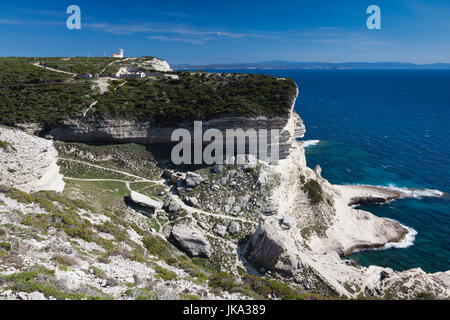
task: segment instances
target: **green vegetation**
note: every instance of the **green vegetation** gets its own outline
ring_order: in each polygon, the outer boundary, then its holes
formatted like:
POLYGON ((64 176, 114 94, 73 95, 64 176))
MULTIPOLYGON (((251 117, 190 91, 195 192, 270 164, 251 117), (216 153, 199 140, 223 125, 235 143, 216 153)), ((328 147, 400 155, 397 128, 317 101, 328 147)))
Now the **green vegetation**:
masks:
POLYGON ((302 188, 307 194, 312 204, 317 204, 323 201, 323 196, 322 198, 323 191, 319 183, 315 180, 308 180, 310 181, 306 182, 302 188))
POLYGON ((0 277, 0 284, 6 285, 6 288, 11 290, 14 292, 24 292, 29 293, 37 291, 42 293, 47 297, 53 297, 59 300, 64 300, 68 299, 72 300, 91 299, 104 299, 102 292, 99 296, 86 296, 85 294, 77 292, 69 292, 69 293, 61 291, 58 287, 58 282, 55 277, 55 272, 42 266, 34 266, 28 271, 13 274, 6 276, 0 277))
POLYGON ((0 58, 0 123, 7 125, 14 125, 19 123, 34 122, 44 125, 54 124, 57 120, 80 115, 89 103, 91 98, 88 95, 91 91, 89 82, 73 79, 67 75, 46 70, 32 65, 33 59, 29 58, 0 58))
POLYGON ((54 256, 54 260, 59 264, 63 266, 69 267, 74 265, 76 264, 76 260, 73 257, 65 255, 58 254, 54 256))
POLYGON ((96 208, 107 208, 111 210, 122 210, 126 208, 126 204, 124 202, 124 197, 129 195, 129 193, 124 182, 108 181, 78 181, 66 180, 66 189, 65 191, 69 196, 83 199, 87 203, 96 208))
POLYGON ((181 294, 180 295, 180 300, 201 300, 201 297, 195 294, 189 294, 183 293, 181 294))
POLYGON ((146 236, 142 241, 149 255, 152 255, 157 257, 167 262, 171 259, 173 259, 175 249, 167 242, 159 237, 155 236, 146 236))
POLYGON ((166 194, 166 188, 163 186, 155 183, 147 182, 139 182, 135 183, 130 183, 130 188, 135 191, 145 195, 155 200, 161 200, 164 198, 161 196, 161 192, 162 193, 166 194))
POLYGON ((10 251, 11 249, 12 248, 10 243, 6 242, 0 242, 0 250, 10 251))
POLYGON ((178 278, 176 274, 176 273, 156 265, 155 268, 156 274, 155 276, 160 279, 168 281, 171 280, 175 280, 178 278))
POLYGON ((225 116, 254 116, 263 115, 271 117, 287 115, 293 98, 296 92, 296 86, 293 80, 282 81, 270 76, 260 75, 219 75, 207 77, 198 74, 192 75, 188 72, 181 72, 178 80, 166 80, 156 81, 148 79, 144 80, 131 79, 117 90, 107 92, 99 98, 99 102, 95 109, 95 114, 100 117, 116 117, 140 120, 144 119, 153 120, 163 124, 172 124, 194 119, 205 120, 225 116))
POLYGON ((106 279, 107 277, 105 272, 99 268, 94 266, 90 266, 90 268, 89 268, 92 273, 93 274, 97 277, 102 279, 106 279))
POLYGON ((55 69, 73 73, 80 75, 85 74, 89 74, 93 75, 99 73, 112 62, 117 61, 117 58, 107 57, 95 57, 91 58, 83 57, 76 57, 72 58, 38 58, 36 59, 41 65, 55 69))
MULTIPOLYGON (((45 66, 78 74, 95 74, 101 71, 114 60, 107 58, 0 58, 0 123, 8 125, 31 122, 39 123, 46 127, 51 126, 64 119, 80 118, 92 101, 99 100, 91 115, 101 119, 112 117, 152 121, 162 125, 171 125, 188 120, 206 120, 223 116, 255 116, 262 115, 270 117, 287 115, 296 92, 296 86, 293 80, 279 80, 273 76, 242 74, 218 74, 208 75, 204 73, 178 72, 180 80, 168 79, 128 79, 127 83, 116 90, 111 90, 101 95, 91 89, 92 81, 38 67, 32 64, 37 62, 45 66)), ((135 63, 130 61, 119 61, 105 70, 102 75, 110 74, 120 67, 135 63)))
MULTIPOLYGON (((157 148, 136 144, 89 145, 80 143, 69 143, 57 142, 55 146, 62 157, 70 159, 79 160, 104 167, 121 171, 125 171, 131 174, 151 179, 157 179, 161 174, 161 170, 154 164, 158 161, 155 154, 159 153, 157 148)), ((72 162, 61 161, 66 176, 83 178, 96 176, 96 178, 118 178, 124 180, 135 180, 129 176, 124 176, 120 174, 91 167, 87 169, 86 165, 78 165, 72 162)))
POLYGON ((0 140, 0 149, 2 149, 6 150, 8 148, 9 144, 8 142, 0 140))
POLYGON ((73 162, 69 161, 61 160, 57 163, 60 167, 61 173, 65 176, 73 178, 90 179, 104 179, 127 180, 135 180, 134 178, 123 174, 112 171, 106 170, 99 168, 94 167, 80 163, 73 162))
POLYGON ((424 291, 422 292, 421 292, 416 295, 416 299, 421 300, 436 300, 436 296, 433 294, 429 292, 424 291))
POLYGON ((240 282, 237 282, 234 275, 227 273, 220 273, 211 277, 209 284, 211 288, 219 289, 231 292, 240 292, 256 299, 266 299, 270 297, 273 297, 285 300, 321 300, 329 298, 329 297, 311 293, 301 292, 281 282, 271 279, 267 279, 262 277, 258 277, 246 274, 240 282))

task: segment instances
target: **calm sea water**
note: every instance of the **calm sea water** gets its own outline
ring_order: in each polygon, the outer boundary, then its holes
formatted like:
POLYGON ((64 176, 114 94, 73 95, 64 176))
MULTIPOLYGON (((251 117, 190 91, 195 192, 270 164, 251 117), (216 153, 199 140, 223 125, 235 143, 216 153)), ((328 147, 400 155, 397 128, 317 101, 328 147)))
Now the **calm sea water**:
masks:
MULTIPOLYGON (((307 130, 305 140, 321 140, 318 144, 305 148, 309 167, 319 164, 324 168, 322 175, 332 183, 341 184, 366 184, 406 188, 435 189, 446 193, 450 192, 450 71, 430 70, 250 70, 221 70, 227 72, 262 73, 295 79, 300 88, 300 94, 295 107, 305 123, 307 130)), ((418 232, 412 245, 406 248, 395 248, 365 251, 350 256, 365 266, 375 264, 402 270, 419 267, 428 272, 444 271, 450 269, 450 196, 446 194, 442 197, 424 197, 405 199, 388 204, 367 206, 362 208, 379 216, 394 219, 418 232)))

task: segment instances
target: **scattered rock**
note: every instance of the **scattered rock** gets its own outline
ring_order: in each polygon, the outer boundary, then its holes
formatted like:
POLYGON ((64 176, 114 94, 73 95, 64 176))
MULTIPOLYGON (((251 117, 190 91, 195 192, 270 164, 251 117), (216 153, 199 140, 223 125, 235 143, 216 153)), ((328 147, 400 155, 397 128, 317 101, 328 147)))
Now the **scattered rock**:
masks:
POLYGON ((43 300, 47 300, 45 296, 45 295, 40 292, 34 291, 36 292, 29 293, 28 296, 28 300, 37 300, 41 301, 43 300))
POLYGON ((246 161, 245 159, 244 169, 253 169, 257 167, 257 159, 255 155, 251 154, 247 155, 246 156, 246 161))
POLYGON ((263 175, 260 175, 257 181, 257 185, 259 185, 261 187, 266 185, 267 181, 267 176, 265 174, 261 174, 263 175))
POLYGON ((198 186, 205 181, 204 180, 200 175, 191 172, 187 172, 186 177, 186 181, 185 179, 186 186, 193 188, 197 187, 198 186))
POLYGON ((261 208, 261 213, 264 215, 269 216, 277 214, 278 210, 278 208, 270 199, 266 199, 261 208))
POLYGON ((238 234, 240 231, 240 225, 236 222, 232 221, 234 222, 231 222, 228 226, 228 232, 232 235, 238 234))
POLYGON ((223 166, 221 165, 215 165, 212 169, 211 171, 216 174, 222 174, 224 170, 223 166))
POLYGON ((228 205, 233 205, 235 203, 236 199, 234 196, 232 196, 228 198, 226 202, 228 205))
POLYGON ((171 170, 165 169, 161 177, 169 180, 170 183, 175 185, 179 183, 184 180, 184 176, 183 174, 178 172, 176 173, 172 172, 171 170))
POLYGON ((289 216, 285 216, 282 220, 281 223, 281 227, 286 228, 284 229, 289 229, 293 227, 294 222, 293 218, 289 216))
POLYGON ((18 299, 23 300, 28 300, 28 297, 27 293, 23 292, 19 292, 17 295, 18 299))
POLYGON ((162 233, 165 238, 169 238, 171 236, 172 228, 174 228, 170 225, 166 225, 166 227, 165 225, 162 231, 162 233))
POLYGON ((196 207, 198 203, 198 199, 195 197, 187 197, 185 200, 186 204, 190 205, 188 206, 196 207))
POLYGON ((320 176, 322 172, 322 167, 321 169, 320 165, 316 165, 315 169, 314 170, 316 174, 320 176))
POLYGON ((204 230, 208 230, 209 228, 207 224, 203 222, 199 221, 196 223, 204 230))
POLYGON ((226 233, 227 229, 225 226, 221 225, 216 225, 213 230, 213 232, 217 235, 221 237, 224 237, 226 233))
POLYGON ((225 175, 226 177, 231 178, 235 176, 237 172, 236 170, 229 170, 231 171, 227 171, 225 175))
POLYGON ((171 233, 171 240, 182 250, 187 254, 192 257, 198 257, 211 258, 211 247, 209 243, 205 237, 197 230, 185 224, 178 224, 173 227, 171 233))
POLYGON ((166 209, 169 213, 173 213, 178 212, 181 208, 181 207, 177 201, 169 196, 165 198, 162 208, 166 209))
POLYGON ((111 277, 106 279, 106 287, 115 287, 119 285, 119 282, 114 278, 111 277))
POLYGON ((241 207, 239 206, 234 206, 232 210, 233 214, 236 214, 240 212, 241 211, 241 207))
POLYGON ((250 197, 249 195, 244 195, 246 196, 242 196, 237 199, 237 204, 242 207, 243 206, 249 201, 250 197))

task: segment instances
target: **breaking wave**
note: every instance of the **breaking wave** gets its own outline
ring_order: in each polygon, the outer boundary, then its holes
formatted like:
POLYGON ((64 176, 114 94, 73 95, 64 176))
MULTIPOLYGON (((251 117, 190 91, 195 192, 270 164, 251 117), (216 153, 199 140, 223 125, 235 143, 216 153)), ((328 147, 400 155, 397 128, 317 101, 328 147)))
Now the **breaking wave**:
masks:
POLYGON ((397 187, 395 185, 391 184, 389 186, 384 188, 398 192, 404 196, 404 197, 411 198, 415 198, 434 197, 440 197, 444 196, 444 192, 434 189, 407 188, 397 187))
POLYGON ((320 140, 304 140, 306 141, 301 141, 303 142, 303 146, 304 148, 317 145, 319 142, 320 144, 320 140))
MULTIPOLYGON (((408 232, 405 236, 405 237, 402 241, 397 243, 391 242, 384 245, 381 249, 400 248, 406 248, 414 245, 415 238, 418 233, 415 229, 409 227, 404 225, 401 226, 405 228, 409 231, 408 232)), ((395 221, 399 223, 398 221, 392 219, 388 219, 395 221)), ((384 218, 387 219, 389 218, 384 218)))

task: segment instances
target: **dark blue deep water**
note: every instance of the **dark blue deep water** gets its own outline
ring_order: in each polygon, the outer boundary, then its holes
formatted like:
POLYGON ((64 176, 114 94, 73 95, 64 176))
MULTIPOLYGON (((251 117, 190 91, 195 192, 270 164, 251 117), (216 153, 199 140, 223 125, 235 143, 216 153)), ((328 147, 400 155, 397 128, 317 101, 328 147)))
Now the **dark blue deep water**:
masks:
MULTIPOLYGON (((307 130, 306 140, 321 140, 318 144, 305 148, 309 167, 319 164, 324 168, 322 175, 334 184, 362 184, 439 190, 445 193, 450 192, 450 71, 430 70, 222 70, 228 72, 243 72, 262 73, 295 79, 300 88, 300 94, 295 107, 305 123, 307 130)), ((441 197, 424 197, 405 199, 384 205, 366 206, 362 208, 380 216, 394 219, 418 232, 413 245, 406 248, 395 248, 354 253, 351 257, 363 265, 377 264, 399 270, 420 267, 428 272, 450 270, 450 198, 448 193, 441 197)))

